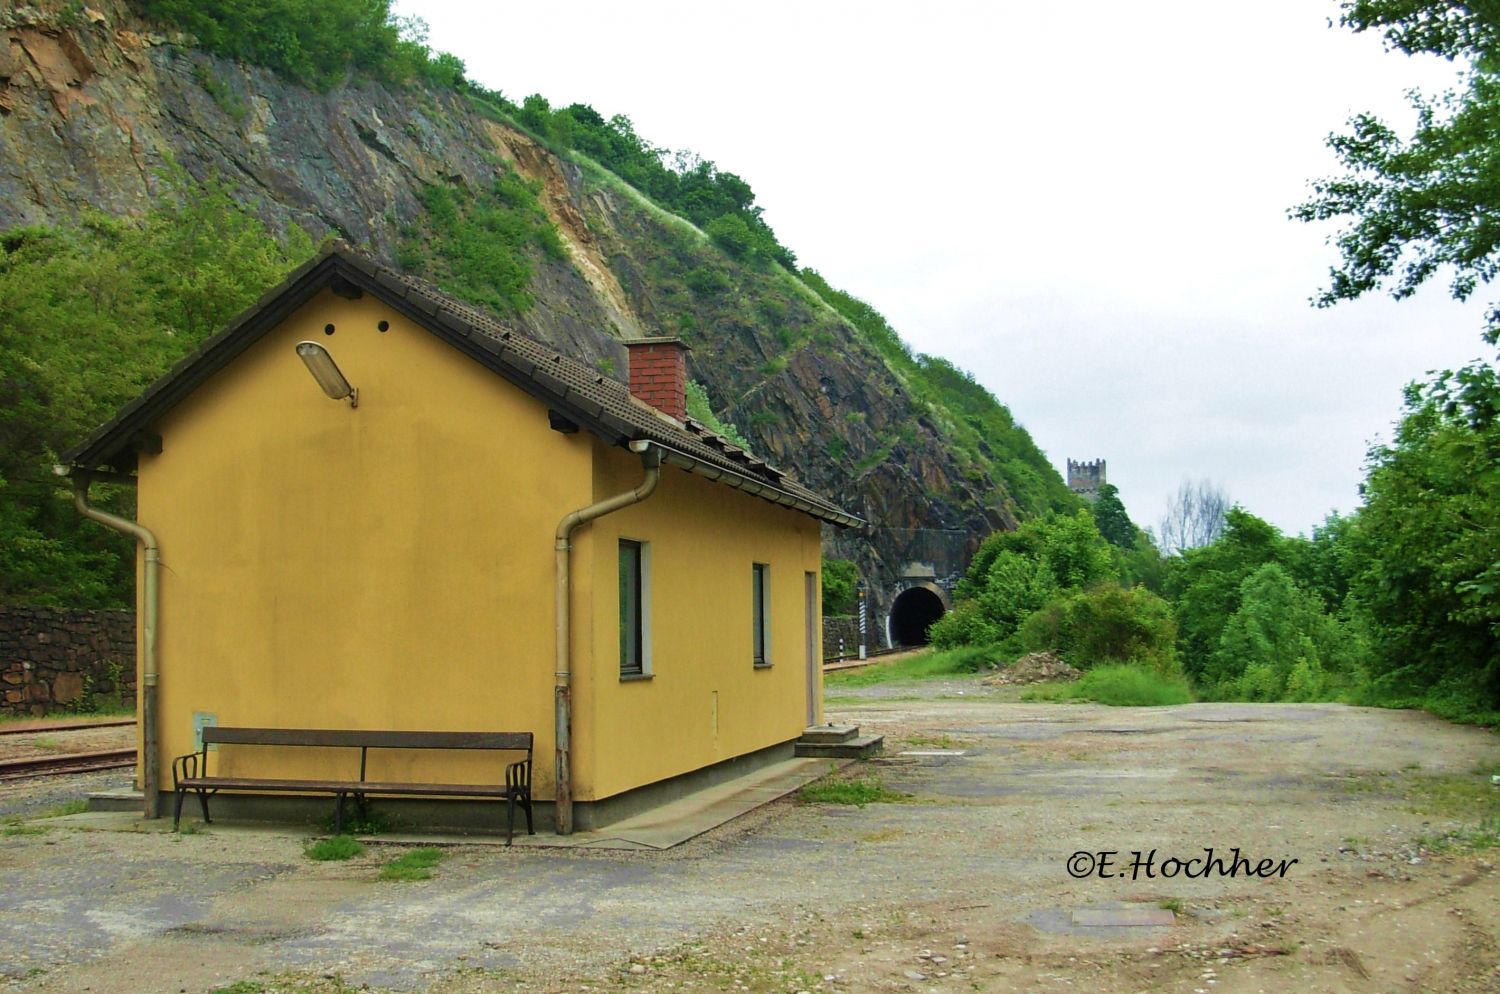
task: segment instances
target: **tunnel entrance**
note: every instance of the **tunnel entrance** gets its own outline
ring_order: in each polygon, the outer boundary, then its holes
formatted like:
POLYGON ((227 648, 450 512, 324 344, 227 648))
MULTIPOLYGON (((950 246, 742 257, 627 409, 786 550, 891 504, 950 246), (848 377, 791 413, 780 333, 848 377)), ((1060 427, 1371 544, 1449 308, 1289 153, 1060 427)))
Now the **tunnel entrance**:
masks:
POLYGON ((926 645, 929 641, 929 629, 945 612, 944 604, 937 594, 924 587, 913 587, 899 593, 892 604, 889 617, 889 630, 893 645, 914 646, 926 645))

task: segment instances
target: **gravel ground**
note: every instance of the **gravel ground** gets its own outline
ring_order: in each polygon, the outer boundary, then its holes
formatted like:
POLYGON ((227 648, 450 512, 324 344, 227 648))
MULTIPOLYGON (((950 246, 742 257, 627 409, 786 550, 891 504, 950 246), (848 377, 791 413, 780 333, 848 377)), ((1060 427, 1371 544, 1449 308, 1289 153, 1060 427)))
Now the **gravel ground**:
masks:
MULTIPOLYGON (((240 991, 377 989, 455 994, 516 990, 773 991, 1386 991, 1500 991, 1500 879, 1485 851, 1435 852, 1419 840, 1470 827, 1494 797, 1481 768, 1500 761, 1497 736, 1417 714, 1320 705, 1206 705, 1144 709, 1017 703, 965 679, 842 692, 829 716, 887 735, 887 757, 849 772, 907 796, 859 807, 781 801, 664 854, 453 847, 430 880, 400 884, 376 879, 396 849, 376 845, 350 863, 310 863, 301 853, 305 840, 283 833, 213 828, 193 834, 79 831, 59 826, 0 837, 0 990, 196 993, 242 981, 240 991), (1207 848, 1291 863, 1283 876, 1185 879, 1128 871, 1131 851, 1189 859, 1207 848), (1074 853, 1114 851, 1111 877, 1069 875, 1074 853)), ((14 810, 10 786, 0 786, 0 810, 14 810)))

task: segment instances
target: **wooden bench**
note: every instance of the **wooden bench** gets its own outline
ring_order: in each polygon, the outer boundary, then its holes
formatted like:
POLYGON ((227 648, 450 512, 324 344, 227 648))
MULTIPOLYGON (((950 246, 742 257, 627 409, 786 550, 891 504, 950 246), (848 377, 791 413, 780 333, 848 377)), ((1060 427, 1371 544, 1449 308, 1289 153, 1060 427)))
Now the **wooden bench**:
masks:
POLYGON ((324 793, 335 796, 335 833, 341 833, 346 799, 352 795, 361 806, 368 795, 442 796, 505 799, 507 806, 507 843, 512 843, 516 806, 524 810, 528 833, 533 835, 531 789, 532 732, 461 732, 371 731, 204 726, 200 751, 178 757, 172 762, 175 797, 174 830, 179 825, 184 798, 190 791, 198 795, 205 822, 209 822, 208 797, 221 791, 324 793), (505 766, 503 783, 480 784, 387 782, 366 780, 368 752, 372 749, 426 749, 524 752, 525 757, 505 766), (359 750, 358 779, 290 779, 208 775, 209 745, 343 748, 359 750))

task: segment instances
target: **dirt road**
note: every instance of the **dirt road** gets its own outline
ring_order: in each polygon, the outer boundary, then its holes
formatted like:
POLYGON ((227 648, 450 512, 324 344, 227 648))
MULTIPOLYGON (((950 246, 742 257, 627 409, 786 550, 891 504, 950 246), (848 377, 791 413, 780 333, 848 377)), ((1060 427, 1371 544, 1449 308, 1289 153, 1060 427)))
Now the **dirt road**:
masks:
POLYGON ((378 846, 349 864, 311 864, 300 855, 305 840, 278 833, 210 830, 191 835, 52 830, 0 836, 0 990, 48 992, 257 991, 413 990, 449 994, 495 991, 1090 991, 1255 992, 1500 991, 1500 849, 1435 851, 1431 841, 1500 811, 1500 793, 1487 782, 1500 757, 1498 737, 1417 714, 1317 705, 1196 705, 1155 710, 1009 703, 961 682, 943 687, 944 699, 912 700, 884 690, 838 703, 840 717, 887 735, 887 760, 861 770, 908 799, 859 807, 781 802, 667 853, 597 853, 457 847, 426 882, 378 882, 377 870, 396 853, 378 846))

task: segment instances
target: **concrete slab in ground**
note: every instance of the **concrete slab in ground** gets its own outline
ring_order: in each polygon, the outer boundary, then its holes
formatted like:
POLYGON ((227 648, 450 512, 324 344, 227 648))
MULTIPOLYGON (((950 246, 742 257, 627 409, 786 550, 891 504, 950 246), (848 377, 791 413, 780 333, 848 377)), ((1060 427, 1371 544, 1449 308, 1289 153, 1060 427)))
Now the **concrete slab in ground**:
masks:
POLYGON ((1171 910, 1147 906, 1126 906, 1117 908, 1099 908, 1077 909, 1072 912, 1072 919, 1075 924, 1086 926, 1109 927, 1173 926, 1176 922, 1175 914, 1171 910))

